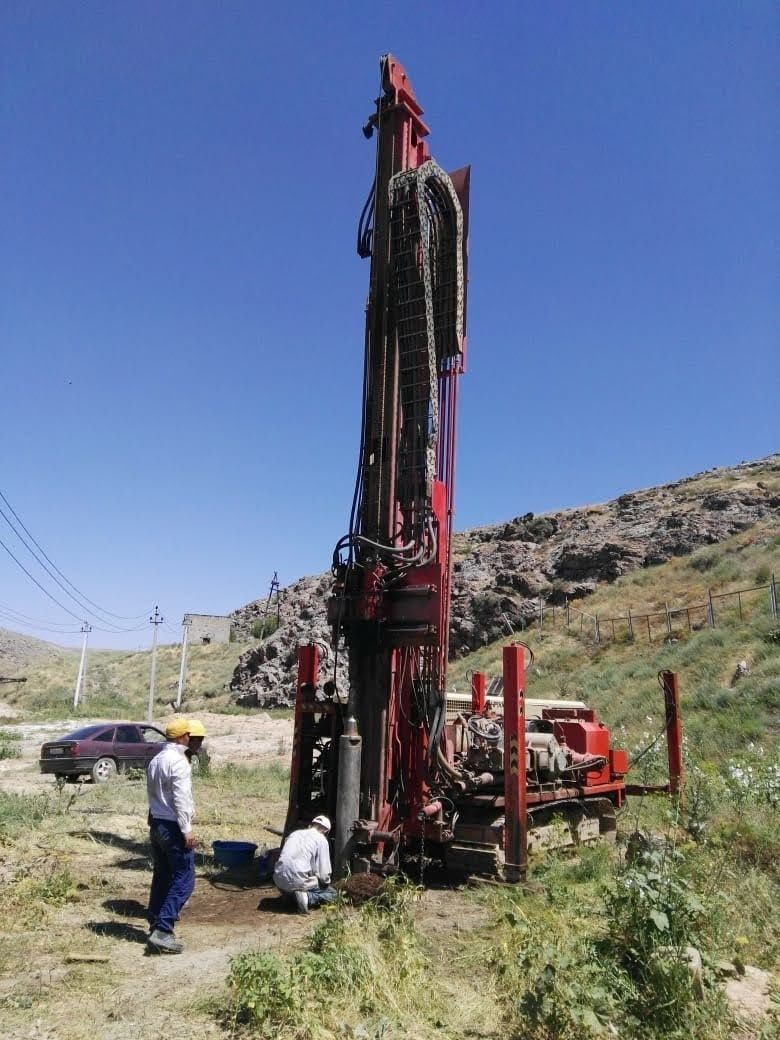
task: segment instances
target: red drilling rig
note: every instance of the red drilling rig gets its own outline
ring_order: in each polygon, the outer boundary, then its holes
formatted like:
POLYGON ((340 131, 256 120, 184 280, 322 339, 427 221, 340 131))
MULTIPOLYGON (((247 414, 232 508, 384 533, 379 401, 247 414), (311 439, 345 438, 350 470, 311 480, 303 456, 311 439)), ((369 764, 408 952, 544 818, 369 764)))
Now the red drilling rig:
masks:
POLYGON ((591 838, 585 817, 597 817, 596 830, 614 830, 614 809, 625 798, 625 754, 609 750, 609 733, 586 707, 548 704, 532 723, 524 717, 524 663, 522 646, 505 649, 503 712, 486 715, 477 704, 449 719, 446 693, 458 380, 465 367, 470 167, 448 174, 431 158, 422 110, 404 68, 389 54, 380 59, 381 91, 363 134, 376 137, 375 177, 358 225, 358 254, 370 260, 370 283, 366 314, 360 454, 348 532, 337 543, 333 558, 334 585, 328 607, 335 657, 347 654, 349 697, 340 697, 334 677, 319 685, 320 650, 315 644, 299 648, 293 753, 286 833, 324 811, 333 817, 336 872, 397 869, 404 852, 441 856, 451 870, 520 877, 525 868, 529 811, 567 803, 573 840, 591 838))

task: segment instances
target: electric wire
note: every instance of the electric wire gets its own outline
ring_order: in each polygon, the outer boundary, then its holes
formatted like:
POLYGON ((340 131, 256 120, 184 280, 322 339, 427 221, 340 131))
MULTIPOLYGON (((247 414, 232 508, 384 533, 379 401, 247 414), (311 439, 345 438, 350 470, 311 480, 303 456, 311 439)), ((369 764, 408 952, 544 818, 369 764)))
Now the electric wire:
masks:
POLYGON ((70 622, 56 621, 34 617, 26 614, 6 604, 0 603, 0 613, 19 623, 35 626, 52 630, 59 628, 70 630, 72 626, 70 622))
MULTIPOLYGON (((120 615, 102 607, 87 596, 73 583, 67 578, 51 559, 26 526, 4 494, 0 489, 0 498, 5 504, 22 529, 44 558, 71 589, 100 613, 123 621, 137 621, 146 616, 146 611, 142 614, 130 616, 120 615)), ((37 560, 36 555, 16 529, 4 512, 0 508, 0 512, 23 543, 37 560)), ((72 593, 67 593, 74 600, 72 593)), ((47 568, 41 564, 49 573, 47 568)))
POLYGON ((16 626, 21 626, 32 631, 56 636, 75 635, 81 630, 72 626, 69 627, 61 626, 57 628, 53 628, 18 618, 4 611, 0 610, 0 619, 7 621, 16 626))
MULTIPOLYGON (((72 611, 62 603, 36 579, 5 543, 0 538, 0 546, 12 559, 19 567, 47 597, 70 616, 80 623, 83 623, 84 619, 72 611)), ((95 630, 109 634, 118 634, 121 632, 131 632, 140 631, 146 624, 129 628, 117 629, 104 628, 97 625, 91 625, 95 630)))
MULTIPOLYGON (((20 541, 23 546, 27 549, 36 561, 42 568, 66 594, 70 599, 94 618, 106 625, 112 626, 110 630, 115 630, 118 632, 131 630, 126 628, 108 620, 89 608, 86 603, 73 594, 43 561, 29 544, 14 524, 8 517, 6 513, 0 507, 0 514, 20 541)), ((0 491, 0 496, 5 501, 4 497, 0 491)), ((14 557, 13 557, 18 564, 20 562, 14 557)), ((25 573, 30 574, 25 568, 25 573)))

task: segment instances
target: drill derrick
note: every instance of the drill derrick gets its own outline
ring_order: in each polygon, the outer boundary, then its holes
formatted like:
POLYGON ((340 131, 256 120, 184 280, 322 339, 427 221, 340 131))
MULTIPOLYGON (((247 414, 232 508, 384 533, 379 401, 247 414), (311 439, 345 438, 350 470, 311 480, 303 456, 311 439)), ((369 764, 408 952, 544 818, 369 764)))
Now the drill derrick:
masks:
MULTIPOLYGON (((336 813, 335 859, 342 868, 356 854, 362 869, 397 863, 402 844, 420 831, 420 815, 426 810, 445 716, 445 683, 450 605, 450 546, 453 511, 457 384, 465 353, 468 168, 449 176, 431 158, 421 109, 402 65, 389 55, 381 59, 381 92, 363 133, 377 138, 374 181, 358 227, 358 253, 371 261, 366 317, 361 435, 357 478, 348 531, 333 551, 334 587, 328 610, 336 652, 349 655, 349 701, 335 710, 340 723, 316 758, 321 804, 336 813)), ((316 807, 310 798, 307 810, 292 790, 287 826, 316 807)), ((316 675, 299 676, 299 693, 317 686, 316 675)))

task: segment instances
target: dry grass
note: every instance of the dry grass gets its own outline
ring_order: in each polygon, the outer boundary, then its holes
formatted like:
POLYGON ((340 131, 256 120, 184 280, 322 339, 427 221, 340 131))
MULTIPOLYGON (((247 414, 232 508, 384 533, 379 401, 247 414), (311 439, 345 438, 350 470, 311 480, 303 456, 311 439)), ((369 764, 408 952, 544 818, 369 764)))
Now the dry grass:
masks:
MULTIPOLYGON (((146 710, 150 673, 150 651, 133 652, 96 650, 89 653, 86 686, 77 711, 78 716, 142 717, 146 710)), ((72 700, 79 657, 64 654, 25 669, 28 683, 8 694, 8 701, 36 718, 60 718, 65 714, 72 714, 72 700)), ((239 657, 249 644, 232 643, 189 647, 186 689, 187 702, 191 707, 205 706, 218 708, 229 701, 228 685, 239 657)), ((156 710, 161 715, 176 696, 180 665, 180 647, 165 644, 157 650, 156 710)))

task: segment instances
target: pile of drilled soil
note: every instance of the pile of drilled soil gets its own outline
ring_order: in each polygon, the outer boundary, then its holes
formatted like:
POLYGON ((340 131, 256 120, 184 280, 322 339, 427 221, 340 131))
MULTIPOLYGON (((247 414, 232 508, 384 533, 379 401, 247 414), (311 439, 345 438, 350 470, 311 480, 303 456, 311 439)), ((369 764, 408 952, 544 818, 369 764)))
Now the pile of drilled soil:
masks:
POLYGON ((343 893, 345 898, 355 905, 359 905, 377 897, 382 891, 384 884, 384 879, 376 875, 362 873, 353 875, 336 884, 336 888, 343 893))

